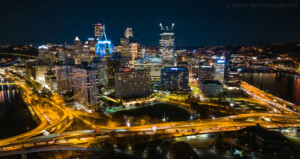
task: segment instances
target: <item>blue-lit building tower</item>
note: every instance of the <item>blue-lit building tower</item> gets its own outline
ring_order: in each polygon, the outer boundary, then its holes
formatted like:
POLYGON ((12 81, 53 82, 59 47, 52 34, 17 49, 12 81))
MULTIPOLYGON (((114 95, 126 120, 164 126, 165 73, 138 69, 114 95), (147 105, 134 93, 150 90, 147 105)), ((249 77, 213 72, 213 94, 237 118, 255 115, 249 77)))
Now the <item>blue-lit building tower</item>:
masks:
POLYGON ((114 51, 114 46, 109 39, 108 41, 106 36, 105 29, 105 25, 103 25, 103 32, 102 36, 98 39, 98 37, 95 45, 95 48, 96 56, 100 56, 100 58, 102 58, 106 56, 110 56, 114 51))

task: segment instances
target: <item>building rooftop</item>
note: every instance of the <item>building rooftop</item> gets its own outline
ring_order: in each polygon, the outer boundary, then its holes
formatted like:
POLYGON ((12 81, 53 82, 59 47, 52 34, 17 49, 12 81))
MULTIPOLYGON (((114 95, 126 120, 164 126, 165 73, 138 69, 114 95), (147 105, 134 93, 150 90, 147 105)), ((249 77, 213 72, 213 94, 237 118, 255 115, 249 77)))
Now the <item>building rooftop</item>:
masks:
POLYGON ((222 85, 222 83, 221 83, 217 80, 205 80, 201 83, 209 85, 222 85))

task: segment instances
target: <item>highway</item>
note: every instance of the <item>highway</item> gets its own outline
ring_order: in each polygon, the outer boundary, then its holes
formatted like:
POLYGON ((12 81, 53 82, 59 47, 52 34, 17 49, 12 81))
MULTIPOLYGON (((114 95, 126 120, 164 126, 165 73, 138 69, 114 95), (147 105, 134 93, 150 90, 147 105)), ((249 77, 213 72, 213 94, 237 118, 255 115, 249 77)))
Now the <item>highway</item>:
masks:
POLYGON ((59 97, 55 97, 52 99, 40 98, 40 103, 48 103, 52 106, 48 108, 41 107, 42 104, 38 104, 34 105, 30 102, 32 98, 36 98, 32 95, 32 91, 23 84, 17 84, 24 90, 27 95, 25 100, 32 105, 33 110, 37 115, 41 121, 40 125, 34 129, 25 133, 13 137, 0 140, 0 154, 6 154, 6 152, 15 152, 17 153, 25 149, 38 147, 41 146, 66 145, 70 145, 88 143, 109 138, 112 131, 116 132, 118 137, 121 137, 131 135, 151 135, 161 133, 165 133, 170 134, 175 137, 180 136, 211 133, 226 131, 235 131, 243 128, 247 126, 253 126, 257 124, 267 128, 283 128, 285 127, 296 128, 300 127, 299 113, 286 107, 282 103, 292 105, 292 104, 285 101, 276 102, 278 97, 273 96, 262 91, 244 82, 242 84, 242 89, 253 97, 257 102, 271 105, 282 112, 274 111, 276 113, 258 113, 254 112, 246 114, 241 114, 213 119, 195 120, 176 122, 166 122, 155 124, 128 127, 123 125, 119 127, 98 125, 84 118, 84 116, 89 116, 89 112, 83 112, 74 110, 63 105, 63 101, 59 97), (93 130, 84 130, 80 131, 64 132, 74 122, 74 118, 78 119, 93 128, 93 130), (52 135, 33 137, 40 134, 41 134, 43 130, 50 130, 54 129, 52 135), (56 112, 52 112, 51 107, 54 107, 62 112, 62 116, 58 116, 56 112))
POLYGON ((296 115, 300 115, 300 113, 298 113, 298 110, 299 106, 297 106, 294 104, 272 95, 261 90, 243 81, 241 83, 241 87, 244 91, 255 99, 263 103, 264 102, 276 108, 276 109, 280 109, 280 110, 295 114, 296 115), (288 108, 287 106, 291 107, 293 109, 288 108))
MULTIPOLYGON (((59 120, 51 120, 52 122, 52 124, 49 120, 50 117, 48 117, 39 110, 45 110, 45 108, 41 108, 39 107, 41 106, 37 105, 30 104, 33 97, 28 95, 32 94, 32 91, 29 89, 23 84, 19 84, 18 86, 22 88, 25 92, 23 93, 24 101, 27 101, 30 105, 33 110, 38 117, 40 121, 40 124, 35 128, 29 131, 16 136, 11 137, 3 139, 0 140, 0 145, 3 145, 11 143, 17 141, 17 140, 27 138, 38 135, 43 133, 44 130, 50 130, 54 128, 63 122, 70 119, 66 117, 70 116, 72 117, 72 115, 68 113, 66 112, 68 111, 61 109, 61 108, 57 106, 57 108, 64 112, 62 117, 55 117, 59 120)), ((48 101, 48 99, 43 98, 43 100, 48 101)), ((50 114, 53 115, 55 114, 50 114)))

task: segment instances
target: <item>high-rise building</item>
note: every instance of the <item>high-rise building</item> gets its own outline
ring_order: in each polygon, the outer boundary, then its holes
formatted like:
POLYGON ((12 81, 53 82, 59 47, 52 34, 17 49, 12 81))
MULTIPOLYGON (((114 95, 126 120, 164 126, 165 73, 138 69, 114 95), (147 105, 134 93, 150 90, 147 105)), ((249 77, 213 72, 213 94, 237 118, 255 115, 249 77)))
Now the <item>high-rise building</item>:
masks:
POLYGON ((174 61, 175 45, 175 41, 174 26, 174 22, 171 27, 172 28, 168 28, 168 26, 167 26, 164 28, 162 24, 160 24, 161 30, 160 37, 161 37, 159 41, 160 46, 159 51, 161 54, 162 59, 163 63, 165 63, 170 65, 174 65, 174 61))
POLYGON ((66 58, 65 50, 63 48, 59 48, 58 51, 58 61, 65 62, 66 58))
POLYGON ((74 41, 74 50, 73 57, 76 65, 77 64, 81 64, 81 60, 82 50, 81 42, 79 38, 78 37, 77 35, 74 41))
POLYGON ((95 38, 88 38, 88 47, 89 45, 91 59, 96 55, 95 50, 95 45, 97 41, 96 42, 95 38))
POLYGON ((223 93, 223 83, 222 85, 219 81, 215 80, 203 80, 201 81, 200 82, 200 88, 204 94, 206 96, 210 97, 217 96, 222 93, 223 93))
POLYGON ((45 84, 45 75, 49 69, 50 68, 47 64, 43 63, 37 63, 33 65, 33 73, 32 71, 33 79, 34 79, 39 82, 43 84, 44 86, 45 84))
POLYGON ((161 85, 162 89, 170 91, 188 91, 189 89, 188 85, 189 81, 189 72, 187 68, 185 67, 164 67, 161 71, 161 85))
POLYGON ((81 62, 91 62, 90 51, 89 44, 88 46, 88 42, 87 40, 83 46, 83 49, 81 57, 81 62))
POLYGON ((199 61, 198 76, 199 81, 206 80, 212 80, 214 76, 214 72, 215 68, 211 65, 210 64, 208 61, 201 61, 200 63, 199 61))
POLYGON ((127 27, 125 31, 125 38, 133 37, 133 32, 132 28, 127 27))
POLYGON ((73 67, 72 71, 73 77, 74 98, 76 103, 81 105, 88 109, 89 111, 93 111, 98 110, 97 89, 97 70, 95 69, 90 68, 86 67, 73 67))
POLYGON ((121 55, 122 57, 126 57, 129 58, 130 56, 130 51, 129 38, 121 38, 120 41, 121 47, 122 45, 121 51, 121 55))
POLYGON ((106 35, 105 30, 105 26, 103 26, 103 33, 101 37, 99 38, 101 39, 97 39, 97 43, 95 44, 95 48, 96 56, 99 56, 100 58, 109 57, 114 51, 114 46, 109 39, 108 41, 106 35))
POLYGON ((58 93, 63 94, 74 91, 73 90, 72 87, 72 68, 73 66, 66 62, 66 64, 62 65, 55 65, 54 68, 55 75, 57 82, 57 89, 58 93))
POLYGON ((45 75, 45 82, 46 86, 45 84, 46 88, 48 86, 49 89, 54 93, 58 92, 57 91, 57 80, 53 71, 52 70, 48 70, 48 71, 45 75))
POLYGON ((241 83, 241 74, 240 69, 243 65, 243 56, 239 54, 232 54, 229 53, 225 54, 225 65, 224 82, 225 84, 230 87, 239 87, 241 83))
POLYGON ((217 80, 222 83, 224 82, 224 78, 225 66, 225 61, 223 60, 218 60, 216 61, 215 61, 214 65, 215 69, 214 76, 214 80, 217 80))
POLYGON ((103 25, 100 23, 95 23, 94 25, 93 23, 94 29, 94 36, 96 39, 100 39, 103 35, 104 31, 104 25, 103 25))
POLYGON ((116 98, 125 99, 141 98, 149 96, 152 92, 151 81, 150 70, 138 70, 127 68, 120 68, 118 72, 116 72, 115 85, 115 94, 116 98))

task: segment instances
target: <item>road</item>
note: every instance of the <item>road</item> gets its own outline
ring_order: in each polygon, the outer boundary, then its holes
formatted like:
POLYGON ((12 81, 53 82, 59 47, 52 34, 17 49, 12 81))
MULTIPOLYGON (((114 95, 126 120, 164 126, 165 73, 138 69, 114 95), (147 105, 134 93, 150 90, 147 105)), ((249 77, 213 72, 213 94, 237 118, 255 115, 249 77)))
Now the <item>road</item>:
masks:
MULTIPOLYGON (((51 117, 52 125, 35 105, 32 108, 41 120, 41 124, 36 128, 23 134, 6 139, 0 140, 0 152, 15 151, 25 148, 32 148, 38 146, 69 144, 73 145, 79 143, 94 142, 95 140, 110 137, 109 133, 115 131, 119 137, 140 134, 147 134, 151 135, 159 133, 167 133, 176 136, 200 134, 225 131, 235 131, 248 126, 252 126, 259 124, 264 127, 269 128, 292 127, 300 128, 299 114, 283 105, 282 103, 291 104, 281 100, 279 102, 275 101, 277 97, 267 94, 253 86, 242 83, 242 88, 256 99, 260 102, 271 105, 277 109, 281 110, 281 112, 273 113, 255 113, 241 114, 213 119, 184 121, 178 122, 167 122, 155 124, 127 127, 128 126, 112 127, 97 125, 89 120, 85 119, 84 116, 89 116, 89 112, 81 112, 65 107, 59 99, 53 101, 42 97, 41 102, 47 103, 63 112, 61 117, 51 117), (77 118, 86 124, 94 128, 94 130, 87 130, 72 132, 62 132, 66 130, 62 125, 71 125, 73 118, 77 118), (31 137, 41 133, 41 131, 46 129, 57 128, 59 125, 61 129, 56 131, 59 133, 47 136, 35 137, 31 137)), ((24 89, 29 96, 32 93, 24 84, 18 84, 24 89)), ((46 112, 51 113, 51 108, 46 112)), ((53 116, 56 114, 52 113, 53 116)), ((30 96, 29 98, 34 98, 30 96)))
POLYGON ((243 81, 241 83, 241 88, 247 93, 255 99, 265 104, 266 103, 276 108, 277 109, 291 113, 295 114, 296 115, 300 115, 300 113, 298 113, 298 110, 299 106, 297 106, 294 104, 272 95, 261 90, 243 81), (292 108, 293 109, 288 108, 288 106, 292 108))

